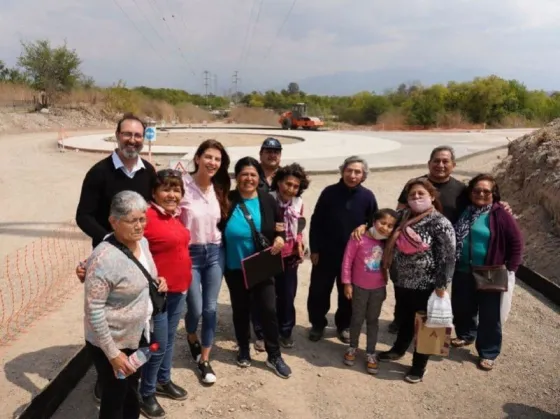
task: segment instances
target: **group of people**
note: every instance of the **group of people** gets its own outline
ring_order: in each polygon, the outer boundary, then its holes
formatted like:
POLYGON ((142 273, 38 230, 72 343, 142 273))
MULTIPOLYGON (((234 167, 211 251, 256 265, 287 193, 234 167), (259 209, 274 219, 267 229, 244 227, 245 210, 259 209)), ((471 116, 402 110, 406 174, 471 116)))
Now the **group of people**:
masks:
MULTIPOLYGON (((480 369, 491 370, 501 347, 500 294, 476 291, 470 265, 504 265, 514 273, 521 261, 522 239, 508 204, 501 202, 498 185, 492 176, 482 173, 466 186, 451 176, 456 160, 451 147, 437 147, 429 158, 429 175, 407 182, 396 209, 379 209, 374 193, 362 185, 369 172, 367 161, 357 156, 346 158, 340 168, 341 181, 322 190, 309 222, 309 251, 298 226, 304 212, 304 192, 309 186, 309 176, 298 163, 281 166, 282 145, 275 137, 264 140, 258 159, 245 156, 234 164, 235 188, 231 188, 229 155, 220 142, 208 139, 199 146, 193 158, 194 171, 184 174, 171 168, 158 171, 142 157, 145 124, 134 115, 126 115, 116 124, 117 150, 91 168, 84 179, 76 216, 77 225, 92 238, 93 252, 76 270, 85 285, 84 322, 86 339, 98 376, 93 394, 100 403, 100 418, 165 417, 165 412, 155 395, 182 401, 188 392, 171 380, 171 373, 175 335, 183 315, 189 349, 203 385, 212 385, 218 378, 209 361, 217 325, 217 300, 224 277, 229 291, 237 349, 236 363, 241 367, 251 366, 251 322, 255 337, 254 350, 267 353, 266 365, 280 377, 289 378, 292 373, 280 350, 294 347, 293 329, 296 323, 295 299, 298 286, 298 267, 309 252, 312 268, 307 304, 311 341, 318 342, 324 335, 333 287, 337 284, 338 300, 335 321, 338 338, 348 346, 341 357, 344 363, 353 366, 359 353, 358 344, 363 322, 367 322, 366 370, 377 374, 379 361, 397 360, 404 356, 414 337, 414 313, 425 309, 432 291, 442 297, 453 279, 452 296, 456 337, 451 343, 457 347, 476 343, 480 369), (243 278, 242 261, 262 247, 262 240, 284 259, 284 272, 248 289, 243 278), (398 334, 390 351, 376 353, 379 319, 388 281, 394 283, 396 303, 391 332, 398 334), (146 364, 137 369, 129 355, 148 347, 153 351, 146 364)), ((412 366, 404 379, 415 384, 423 380, 429 356, 414 351, 412 366)))

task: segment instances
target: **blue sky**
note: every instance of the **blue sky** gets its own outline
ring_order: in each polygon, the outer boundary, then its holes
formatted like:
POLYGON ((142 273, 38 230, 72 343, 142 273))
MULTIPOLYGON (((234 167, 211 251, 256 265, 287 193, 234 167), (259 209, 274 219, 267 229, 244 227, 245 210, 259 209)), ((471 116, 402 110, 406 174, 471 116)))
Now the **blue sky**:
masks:
POLYGON ((83 71, 105 86, 122 79, 128 84, 183 88, 192 91, 204 91, 204 70, 217 74, 219 93, 230 88, 233 71, 239 70, 242 90, 284 87, 290 81, 299 82, 301 87, 328 93, 334 91, 352 93, 357 89, 382 89, 403 81, 419 80, 427 83, 467 79, 473 76, 494 73, 507 78, 517 78, 532 88, 560 89, 557 69, 560 62, 560 0, 296 0, 292 13, 288 15, 292 0, 0 0, 0 58, 12 66, 20 52, 20 40, 50 39, 53 45, 67 40, 69 46, 76 49, 83 60, 83 71))

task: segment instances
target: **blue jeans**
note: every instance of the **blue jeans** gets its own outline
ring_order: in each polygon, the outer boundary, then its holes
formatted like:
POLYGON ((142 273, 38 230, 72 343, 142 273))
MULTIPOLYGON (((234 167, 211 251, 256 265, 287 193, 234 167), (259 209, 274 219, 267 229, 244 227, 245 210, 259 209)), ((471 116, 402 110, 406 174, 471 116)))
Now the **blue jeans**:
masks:
POLYGON ((143 366, 140 393, 144 397, 150 396, 154 394, 156 389, 156 383, 166 384, 171 381, 171 370, 175 337, 177 328, 184 311, 185 305, 185 295, 181 293, 172 293, 170 291, 167 295, 167 311, 153 317, 153 332, 150 341, 159 343, 159 350, 153 353, 146 365, 143 366))
POLYGON ((477 291, 474 278, 471 273, 456 270, 452 281, 452 306, 454 317, 455 332, 458 338, 467 341, 476 341, 476 349, 480 357, 485 359, 494 360, 498 357, 501 351, 502 339, 502 332, 500 312, 501 302, 501 292, 487 292, 477 291))
POLYGON ((187 312, 185 318, 187 333, 192 334, 196 333, 201 316, 202 318, 201 343, 202 348, 209 348, 213 345, 217 322, 217 302, 222 282, 225 260, 225 252, 223 246, 216 244, 194 244, 189 246, 189 250, 192 262, 192 282, 187 295, 187 312))

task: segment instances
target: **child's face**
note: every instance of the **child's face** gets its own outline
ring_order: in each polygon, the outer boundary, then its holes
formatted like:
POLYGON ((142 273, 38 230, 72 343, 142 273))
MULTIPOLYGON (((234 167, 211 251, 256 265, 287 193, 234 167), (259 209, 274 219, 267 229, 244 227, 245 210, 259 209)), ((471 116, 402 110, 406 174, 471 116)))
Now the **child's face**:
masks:
POLYGON ((396 221, 397 220, 393 217, 388 215, 386 215, 381 218, 375 221, 374 225, 377 231, 381 234, 385 236, 389 236, 392 232, 394 228, 396 221))

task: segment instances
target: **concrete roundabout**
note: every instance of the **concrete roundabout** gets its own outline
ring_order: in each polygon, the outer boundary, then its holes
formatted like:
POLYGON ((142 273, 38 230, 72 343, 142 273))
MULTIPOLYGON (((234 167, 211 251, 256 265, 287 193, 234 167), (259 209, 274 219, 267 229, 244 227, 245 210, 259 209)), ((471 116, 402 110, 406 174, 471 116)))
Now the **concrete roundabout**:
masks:
MULTIPOLYGON (((534 130, 530 129, 502 130, 488 130, 481 132, 434 132, 428 131, 414 132, 366 131, 282 131, 275 129, 267 129, 243 127, 213 128, 173 128, 173 133, 205 135, 208 139, 218 134, 256 135, 288 137, 297 141, 283 145, 282 161, 285 165, 296 161, 301 164, 311 173, 331 173, 336 172, 343 159, 350 155, 356 154, 366 158, 372 169, 376 169, 423 165, 427 162, 431 149, 442 144, 454 146, 458 158, 464 157, 507 145, 511 140, 534 130)), ((72 137, 64 139, 64 148, 92 152, 110 153, 114 148, 116 143, 106 140, 107 133, 72 137)), ((196 150, 196 146, 180 146, 158 145, 157 141, 152 144, 151 151, 154 156, 168 156, 171 161, 182 161, 184 165, 190 161, 196 150)), ((251 146, 234 146, 226 147, 233 163, 243 156, 258 156, 260 145, 251 146)), ((158 136, 165 136, 165 131, 158 130, 158 136)), ((147 145, 142 153, 147 153, 147 145)))

